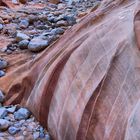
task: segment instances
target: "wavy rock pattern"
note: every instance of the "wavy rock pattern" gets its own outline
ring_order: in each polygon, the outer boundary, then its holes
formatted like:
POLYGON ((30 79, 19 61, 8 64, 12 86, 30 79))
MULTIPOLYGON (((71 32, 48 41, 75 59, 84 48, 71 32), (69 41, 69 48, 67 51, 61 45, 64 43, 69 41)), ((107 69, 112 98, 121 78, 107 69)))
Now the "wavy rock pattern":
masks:
POLYGON ((140 133, 139 135, 140 124, 139 110, 140 104, 140 54, 139 50, 140 46, 140 0, 108 0, 107 1, 103 1, 99 8, 85 17, 81 22, 66 32, 59 41, 51 46, 38 56, 36 60, 31 60, 23 64, 18 63, 18 68, 12 69, 5 77, 0 79, 0 87, 5 91, 7 100, 5 104, 15 104, 19 103, 29 108, 43 125, 47 126, 52 136, 56 140, 123 140, 140 140, 140 133))

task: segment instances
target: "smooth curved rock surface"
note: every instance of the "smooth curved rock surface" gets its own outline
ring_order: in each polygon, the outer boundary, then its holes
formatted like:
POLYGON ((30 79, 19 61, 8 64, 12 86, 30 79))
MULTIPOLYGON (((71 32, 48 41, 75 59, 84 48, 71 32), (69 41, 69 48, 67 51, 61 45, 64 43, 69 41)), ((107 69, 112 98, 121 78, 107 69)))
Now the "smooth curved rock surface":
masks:
POLYGON ((0 79, 0 87, 6 94, 6 104, 15 104, 19 103, 29 108, 43 125, 47 127, 54 140, 123 140, 139 140, 140 138, 139 132, 140 126, 139 108, 140 104, 140 50, 140 0, 104 0, 97 10, 89 14, 79 23, 65 33, 59 41, 49 47, 34 60, 26 61, 18 64, 18 68, 12 69, 8 71, 7 75, 0 79))

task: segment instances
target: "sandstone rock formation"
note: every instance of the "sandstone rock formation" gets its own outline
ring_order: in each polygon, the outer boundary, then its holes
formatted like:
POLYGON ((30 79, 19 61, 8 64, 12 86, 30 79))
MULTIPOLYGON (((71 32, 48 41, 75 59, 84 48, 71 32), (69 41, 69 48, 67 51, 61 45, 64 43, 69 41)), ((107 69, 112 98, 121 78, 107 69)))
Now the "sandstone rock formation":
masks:
POLYGON ((81 22, 66 32, 59 41, 55 43, 39 55, 35 60, 33 59, 27 62, 22 60, 20 63, 19 59, 14 69, 9 70, 8 75, 0 79, 0 85, 6 94, 6 104, 15 104, 19 103, 29 108, 43 125, 48 128, 54 140, 135 140, 140 140, 140 133, 139 135, 140 124, 139 112, 140 102, 140 50, 140 0, 104 0, 99 8, 85 17, 81 22))

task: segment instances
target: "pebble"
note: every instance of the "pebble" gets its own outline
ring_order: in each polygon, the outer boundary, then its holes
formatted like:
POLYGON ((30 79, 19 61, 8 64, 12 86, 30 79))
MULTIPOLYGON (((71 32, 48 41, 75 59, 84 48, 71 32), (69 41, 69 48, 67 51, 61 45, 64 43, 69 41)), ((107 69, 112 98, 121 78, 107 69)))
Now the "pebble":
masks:
POLYGON ((8 129, 9 134, 14 135, 20 131, 20 129, 13 126, 10 126, 8 129))
POLYGON ((60 10, 64 8, 65 8, 66 4, 61 3, 57 5, 58 10, 60 10))
POLYGON ((33 134, 34 140, 37 140, 39 137, 39 132, 34 132, 33 134))
POLYGON ((29 20, 25 19, 21 20, 19 24, 20 28, 25 29, 29 26, 29 20))
POLYGON ((54 35, 61 34, 65 33, 64 32, 64 29, 60 28, 54 28, 56 29, 52 29, 51 33, 54 35))
POLYGON ((9 113, 14 113, 16 110, 16 106, 12 106, 14 107, 10 107, 6 109, 8 112, 9 113))
POLYGON ((44 132, 41 131, 39 135, 39 138, 44 138, 45 136, 44 132))
POLYGON ((0 77, 1 77, 5 76, 5 72, 2 70, 0 70, 0 77))
POLYGON ((8 54, 12 54, 13 51, 9 49, 7 49, 6 52, 8 54))
POLYGON ((52 23, 53 23, 57 22, 56 18, 53 16, 49 17, 48 16, 48 21, 52 23))
POLYGON ((2 107, 0 109, 0 119, 2 119, 7 116, 7 112, 6 108, 2 107))
POLYGON ((0 30, 4 29, 3 28, 3 24, 0 24, 0 30))
POLYGON ((50 28, 49 26, 45 25, 38 25, 36 28, 40 30, 46 30, 50 28))
POLYGON ((25 108, 20 108, 19 110, 14 113, 14 118, 17 120, 28 119, 29 118, 31 114, 29 110, 25 108))
MULTIPOLYGON (((7 136, 7 133, 1 132, 0 133, 0 138, 6 136, 7 136)), ((2 139, 0 139, 0 140, 1 140, 2 139)))
POLYGON ((28 46, 28 48, 29 50, 34 52, 38 52, 46 48, 49 44, 50 43, 46 40, 44 40, 40 37, 35 37, 37 38, 33 38, 30 42, 28 46))
POLYGON ((19 32, 18 32, 16 36, 16 41, 19 42, 23 40, 29 40, 31 38, 29 36, 23 33, 19 32))
POLYGON ((7 130, 10 125, 10 122, 4 119, 0 119, 0 130, 3 131, 7 130))
POLYGON ((19 4, 17 0, 12 0, 12 3, 17 5, 18 4, 19 4))
POLYGON ((17 49, 17 45, 15 44, 10 44, 7 46, 7 50, 15 51, 17 49))
POLYGON ((18 47, 21 49, 27 49, 28 48, 29 40, 23 40, 18 43, 18 47))
POLYGON ((8 65, 7 61, 6 61, 2 59, 0 59, 0 70, 5 69, 8 65))
POLYGON ((2 91, 0 89, 0 103, 3 103, 5 99, 5 97, 2 91))
POLYGON ((61 20, 56 23, 57 27, 63 26, 67 26, 68 25, 67 21, 63 20, 61 20))
POLYGON ((76 18, 73 16, 71 16, 67 15, 69 16, 64 16, 64 18, 67 22, 69 26, 71 26, 75 24, 76 24, 76 18))
POLYGON ((4 47, 0 49, 0 50, 2 53, 6 52, 7 48, 8 47, 4 47))

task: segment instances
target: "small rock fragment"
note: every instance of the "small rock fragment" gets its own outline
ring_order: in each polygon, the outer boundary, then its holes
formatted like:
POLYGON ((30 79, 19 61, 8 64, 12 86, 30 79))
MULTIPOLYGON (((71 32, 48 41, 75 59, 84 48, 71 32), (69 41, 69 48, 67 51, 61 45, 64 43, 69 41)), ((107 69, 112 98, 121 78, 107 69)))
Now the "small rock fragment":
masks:
POLYGON ((57 22, 57 27, 63 26, 67 26, 68 25, 67 21, 61 20, 57 22))
POLYGON ((30 42, 28 46, 28 48, 30 51, 37 52, 42 50, 46 48, 49 44, 50 43, 46 40, 41 39, 40 37, 35 37, 37 38, 33 38, 30 42))
POLYGON ((2 119, 7 116, 7 112, 6 108, 2 107, 0 109, 0 119, 2 119))
POLYGON ((5 76, 5 72, 2 70, 0 70, 0 77, 1 77, 5 76))
POLYGON ((6 109, 8 112, 9 113, 14 113, 16 109, 16 106, 11 106, 13 107, 10 107, 6 109))
POLYGON ((34 140, 37 140, 39 137, 39 132, 34 132, 33 134, 34 140))
POLYGON ((3 24, 0 24, 0 30, 4 29, 3 28, 3 24))
POLYGON ((3 103, 5 99, 5 97, 2 91, 0 89, 0 103, 3 103))
POLYGON ((20 49, 27 49, 28 48, 29 40, 23 40, 19 42, 18 45, 20 49))
POLYGON ((10 122, 4 119, 0 119, 0 130, 3 131, 7 130, 10 125, 10 122))
POLYGON ((76 24, 76 18, 73 16, 71 16, 67 15, 69 16, 64 16, 64 18, 67 22, 69 26, 71 26, 75 24, 76 24))
POLYGON ((21 28, 26 29, 29 25, 29 20, 24 19, 22 20, 21 20, 19 25, 20 27, 21 28))
POLYGON ((13 51, 9 49, 7 49, 6 52, 7 54, 11 54, 13 51))
POLYGON ((13 126, 9 127, 8 130, 9 134, 14 135, 20 131, 20 129, 13 126))
POLYGON ((19 4, 17 0, 12 0, 12 3, 17 5, 18 4, 19 4))
POLYGON ((18 32, 16 37, 16 41, 19 42, 23 40, 29 40, 31 38, 29 36, 23 33, 19 32, 18 32))
POLYGON ((6 68, 8 64, 7 61, 3 60, 4 59, 0 59, 0 70, 5 69, 6 68))
POLYGON ((59 34, 63 34, 64 33, 64 29, 60 28, 54 28, 56 29, 52 29, 51 33, 54 35, 59 34))
POLYGON ((25 108, 20 108, 19 110, 14 113, 14 118, 17 120, 28 119, 29 118, 31 114, 29 110, 25 108))

